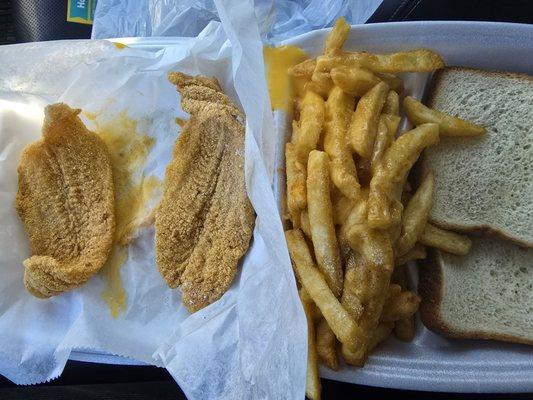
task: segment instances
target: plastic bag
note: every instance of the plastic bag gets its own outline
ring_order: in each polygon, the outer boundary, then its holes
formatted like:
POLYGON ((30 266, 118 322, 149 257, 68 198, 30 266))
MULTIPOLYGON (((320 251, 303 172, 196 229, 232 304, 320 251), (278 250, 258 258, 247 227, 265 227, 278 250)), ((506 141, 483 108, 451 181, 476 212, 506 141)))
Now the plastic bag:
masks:
MULTIPOLYGON (((186 0, 177 2, 173 0, 98 0, 93 27, 92 38, 163 36, 197 36, 211 20, 219 20, 213 0, 186 0)), ((273 42, 314 30, 331 26, 338 17, 342 16, 352 24, 363 24, 374 12, 383 0, 360 0, 356 1, 332 0, 254 0, 254 7, 256 18, 263 40, 273 42)))

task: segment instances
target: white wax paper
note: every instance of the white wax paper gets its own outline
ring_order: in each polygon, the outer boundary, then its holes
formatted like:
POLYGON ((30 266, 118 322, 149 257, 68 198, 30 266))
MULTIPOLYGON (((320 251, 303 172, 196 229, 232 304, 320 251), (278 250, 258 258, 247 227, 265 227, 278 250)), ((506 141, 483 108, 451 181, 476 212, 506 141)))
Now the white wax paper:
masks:
MULTIPOLYGON (((18 384, 38 383, 58 377, 72 349, 86 349, 119 355, 168 368, 189 399, 219 398, 224 399, 302 399, 304 394, 306 361, 306 324, 298 296, 272 188, 275 149, 277 145, 262 64, 262 46, 252 8, 236 0, 215 5, 221 22, 211 22, 197 38, 177 38, 156 53, 133 47, 120 50, 107 41, 69 41, 27 44, 0 47, 0 268, 0 373, 18 384), (161 179, 179 129, 173 118, 186 116, 179 108, 179 96, 165 76, 174 70, 217 77, 225 90, 246 113, 245 163, 247 192, 257 214, 253 240, 233 286, 219 301, 191 316, 181 304, 179 290, 170 290, 157 271, 154 258, 154 227, 144 228, 135 242, 128 247, 128 258, 120 272, 127 295, 126 310, 115 319, 100 296, 106 282, 99 274, 82 287, 47 300, 35 299, 24 290, 22 261, 30 255, 26 235, 14 209, 17 180, 16 169, 23 146, 39 138, 44 105, 59 101, 97 113, 99 123, 123 111, 138 122, 138 130, 157 139, 142 172, 144 176, 156 175, 161 179)), ((93 121, 85 120, 90 129, 95 127, 93 121)))
MULTIPOLYGON (((533 391, 532 346, 496 342, 448 339, 432 333, 417 320, 417 334, 413 342, 405 343, 391 337, 372 354, 363 369, 343 365, 339 371, 332 371, 325 367, 321 367, 321 375, 326 378, 361 384, 417 390, 469 392, 529 392, 533 391)), ((409 48, 430 47, 441 53, 449 65, 459 65, 487 69, 532 73, 532 25, 468 22, 407 22, 403 23, 371 24, 353 27, 345 48, 385 53, 409 48)), ((348 1, 334 0, 254 0, 254 7, 263 41, 274 45, 293 44, 301 47, 311 55, 320 54, 327 31, 312 31, 330 25, 342 14, 352 25, 365 22, 382 1, 372 0, 348 1)), ((110 37, 134 34, 141 36, 161 35, 170 36, 183 31, 201 30, 213 9, 212 2, 208 0, 174 2, 170 0, 99 0, 92 37, 110 37)), ((406 74, 406 92, 418 97, 422 97, 428 76, 424 74, 406 74)), ((290 122, 283 113, 277 112, 275 116, 279 136, 289 132, 290 122)), ((279 199, 284 189, 284 174, 277 174, 275 189, 279 199)), ((279 143, 276 161, 283 166, 283 143, 279 143)), ((411 268, 412 276, 416 282, 416 268, 411 268)))

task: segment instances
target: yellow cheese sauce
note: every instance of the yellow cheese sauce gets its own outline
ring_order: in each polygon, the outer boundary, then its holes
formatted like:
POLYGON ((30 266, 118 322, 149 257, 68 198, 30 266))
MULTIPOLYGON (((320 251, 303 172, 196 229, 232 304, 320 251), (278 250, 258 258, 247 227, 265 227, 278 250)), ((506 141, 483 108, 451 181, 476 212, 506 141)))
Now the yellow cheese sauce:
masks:
POLYGON ((267 83, 272 106, 273 109, 281 110, 290 113, 292 108, 291 91, 291 86, 288 71, 289 68, 303 61, 309 57, 303 50, 295 46, 287 45, 278 47, 264 47, 263 53, 266 66, 267 83))
POLYGON ((126 247, 114 244, 106 263, 103 268, 102 272, 106 280, 106 286, 101 294, 102 298, 108 305, 111 315, 116 319, 125 308, 126 300, 126 293, 123 286, 120 274, 120 269, 127 259, 127 251, 126 247))
POLYGON ((121 49, 127 48, 128 46, 122 43, 118 42, 113 42, 113 44, 114 44, 116 48, 121 49))
POLYGON ((121 281, 120 270, 127 258, 127 250, 125 246, 133 240, 138 229, 153 223, 153 210, 148 210, 145 203, 153 197, 160 188, 160 180, 154 176, 143 177, 141 170, 154 143, 155 139, 145 134, 137 133, 137 122, 129 117, 123 112, 113 119, 101 124, 97 120, 97 115, 85 112, 85 115, 96 123, 96 131, 107 145, 112 165, 115 194, 115 218, 116 222, 114 246, 108 259, 103 268, 103 273, 108 284, 102 293, 102 297, 108 305, 111 313, 115 318, 124 310, 126 302, 126 294, 121 281))
POLYGON ((92 121, 95 121, 98 117, 99 114, 93 112, 83 111, 83 115, 88 119, 92 121))

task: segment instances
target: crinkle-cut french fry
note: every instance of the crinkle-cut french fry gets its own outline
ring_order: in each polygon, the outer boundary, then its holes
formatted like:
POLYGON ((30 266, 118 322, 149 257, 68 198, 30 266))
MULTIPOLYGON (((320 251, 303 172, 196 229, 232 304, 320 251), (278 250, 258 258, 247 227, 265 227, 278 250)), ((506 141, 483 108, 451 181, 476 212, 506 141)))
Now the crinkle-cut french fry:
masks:
POLYGON ((317 57, 316 67, 313 74, 325 72, 329 72, 332 68, 340 66, 357 67, 368 69, 376 73, 387 73, 422 72, 430 72, 444 67, 444 63, 439 54, 427 49, 417 49, 413 50, 388 54, 375 54, 364 52, 338 52, 324 55, 317 57))
POLYGON ((369 158, 371 157, 378 126, 379 118, 389 90, 388 84, 380 82, 364 95, 361 97, 353 114, 348 132, 348 135, 352 149, 363 158, 369 158))
POLYGON ((317 322, 316 329, 316 344, 317 352, 321 361, 329 368, 333 370, 338 370, 339 365, 336 350, 336 340, 335 335, 324 318, 317 322))
POLYGON ((318 357, 316 345, 316 339, 312 308, 313 306, 313 302, 305 292, 304 287, 300 291, 300 296, 303 308, 306 315, 308 335, 308 354, 307 363, 306 386, 306 394, 307 398, 315 400, 320 400, 321 396, 321 386, 318 368, 318 357))
POLYGON ((426 123, 437 123, 439 126, 440 134, 443 136, 474 136, 483 135, 486 131, 486 129, 480 126, 453 116, 441 112, 430 108, 408 95, 403 102, 403 108, 409 120, 416 126, 426 123))
POLYGON ((287 206, 293 226, 298 229, 300 221, 300 214, 302 210, 306 208, 307 202, 306 173, 305 167, 298 161, 293 143, 286 143, 285 149, 286 163, 286 177, 287 189, 286 194, 287 202, 287 206))
POLYGON ((327 37, 325 41, 324 52, 325 54, 334 53, 341 50, 349 34, 350 30, 350 26, 343 17, 337 18, 337 20, 333 28, 327 37))
POLYGON ((389 115, 399 116, 399 97, 398 93, 393 90, 390 90, 387 96, 382 112, 389 115))
POLYGON ((299 130, 298 135, 293 142, 296 148, 297 156, 302 165, 306 165, 308 157, 310 151, 317 149, 320 136, 324 126, 325 112, 325 103, 322 97, 311 91, 307 90, 304 96, 301 104, 299 126, 299 130))
POLYGON ((423 179, 419 187, 407 204, 403 212, 401 234, 395 246, 396 250, 396 257, 402 256, 412 249, 424 231, 432 205, 434 185, 434 176, 432 172, 428 172, 423 179))
POLYGON ((307 174, 307 202, 312 241, 318 266, 326 279, 330 288, 338 298, 342 291, 342 283, 343 275, 339 249, 333 219, 333 211, 330 192, 329 161, 326 153, 318 150, 313 150, 309 155, 307 174))
POLYGON ((359 195, 360 187, 358 180, 354 161, 348 145, 346 135, 349 121, 353 112, 354 104, 354 98, 346 94, 339 87, 334 87, 330 93, 326 103, 326 115, 324 145, 324 149, 330 158, 330 172, 331 178, 335 186, 348 198, 354 199, 359 195))
POLYGON ((450 231, 442 229, 432 224, 428 223, 419 239, 422 244, 453 254, 460 255, 466 255, 470 250, 472 243, 471 239, 466 236, 450 231))
POLYGON ((342 89, 346 93, 353 96, 360 97, 365 94, 381 81, 376 75, 369 71, 361 68, 355 68, 339 67, 337 68, 333 68, 330 72, 331 78, 334 84, 342 89))
POLYGON ((415 261, 421 259, 425 259, 427 256, 426 250, 424 245, 419 242, 417 242, 409 251, 402 256, 398 257, 395 261, 395 266, 399 266, 409 263, 407 262, 415 261))
POLYGON ((418 158, 422 150, 426 147, 437 143, 439 139, 439 130, 437 124, 423 124, 416 128, 405 133, 393 142, 393 143, 386 151, 370 183, 370 187, 368 205, 368 222, 371 227, 383 229, 389 228, 393 222, 391 215, 390 203, 398 189, 398 184, 405 181, 409 171, 418 158))
POLYGON ((408 318, 414 315, 418 309, 421 299, 417 294, 411 291, 403 291, 387 299, 384 305, 380 320, 384 322, 393 322, 408 318))
POLYGON ((285 232, 288 248, 298 276, 301 283, 322 313, 337 338, 340 342, 345 344, 351 349, 356 349, 360 347, 361 330, 351 316, 342 306, 329 287, 321 272, 318 270, 313 262, 309 249, 300 230, 290 230, 285 232))

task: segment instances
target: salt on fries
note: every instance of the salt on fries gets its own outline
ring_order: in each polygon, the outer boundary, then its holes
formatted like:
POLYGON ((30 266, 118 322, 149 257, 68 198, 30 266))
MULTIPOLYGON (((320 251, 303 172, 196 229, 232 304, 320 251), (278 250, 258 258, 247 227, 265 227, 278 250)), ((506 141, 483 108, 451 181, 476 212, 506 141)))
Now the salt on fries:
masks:
POLYGON ((409 96, 404 99, 403 104, 404 110, 408 118, 414 125, 418 125, 430 122, 438 124, 440 135, 445 136, 475 136, 484 134, 486 132, 485 128, 474 124, 429 108, 416 100, 412 97, 409 96))
POLYGON ((324 139, 324 149, 331 159, 330 166, 330 170, 331 178, 335 186, 347 197, 352 199, 357 197, 360 187, 358 180, 355 164, 349 149, 346 135, 350 117, 353 112, 353 108, 354 98, 346 94, 339 87, 334 87, 330 93, 326 103, 326 117, 324 139))
POLYGON ((307 321, 308 339, 307 372, 306 377, 306 396, 311 399, 320 399, 321 393, 321 386, 318 369, 318 358, 315 335, 315 329, 313 309, 314 303, 303 287, 300 291, 300 297, 307 321))
POLYGON ((364 69, 355 67, 354 68, 340 67, 338 68, 333 68, 330 72, 331 78, 334 84, 340 88, 344 92, 350 95, 357 96, 362 96, 366 93, 381 81, 376 75, 369 71, 364 69))
POLYGON ((304 165, 298 161, 294 144, 292 143, 287 143, 285 147, 286 165, 286 175, 287 189, 286 193, 287 201, 287 208, 294 227, 299 227, 300 213, 306 208, 307 204, 306 179, 306 173, 304 165))
POLYGON ((339 66, 364 68, 376 73, 393 73, 391 74, 410 72, 430 72, 444 67, 444 63, 441 57, 433 51, 425 49, 414 50, 383 55, 374 54, 365 52, 344 52, 340 51, 333 54, 328 54, 317 57, 316 67, 313 73, 313 78, 318 74, 328 72, 333 68, 339 66))
POLYGON ((333 211, 330 193, 329 163, 327 154, 317 150, 313 150, 309 155, 308 166, 307 189, 309 223, 312 241, 318 266, 336 297, 339 297, 342 291, 342 281, 343 277, 339 249, 336 236, 333 218, 333 211))
POLYGON ((358 347, 358 340, 361 335, 359 327, 342 306, 331 290, 328 286, 322 274, 313 262, 309 249, 300 230, 290 230, 286 232, 286 238, 290 255, 302 286, 307 292, 321 312, 339 341, 354 349, 358 347))
POLYGON ((338 370, 339 364, 336 349, 336 340, 335 335, 329 326, 325 319, 321 319, 317 324, 316 329, 316 342, 317 352, 321 361, 329 368, 333 370, 338 370))
POLYGON ((426 176, 413 196, 408 202, 403 214, 402 223, 402 230, 399 238, 396 243, 396 256, 402 256, 413 248, 423 232, 427 222, 429 213, 431 209, 434 185, 434 178, 433 173, 429 172, 426 176))
POLYGON ((301 104, 299 127, 299 133, 295 141, 296 150, 298 158, 301 162, 305 163, 310 152, 317 148, 320 135, 323 129, 325 114, 325 103, 322 97, 311 91, 306 91, 301 104))
POLYGON ((342 357, 349 364, 363 366, 370 352, 393 332, 401 340, 410 341, 414 336, 414 317, 421 298, 409 288, 405 263, 426 257, 426 245, 456 254, 467 254, 471 243, 467 237, 437 227, 428 222, 434 187, 434 177, 431 172, 424 177, 413 192, 408 180, 410 170, 425 148, 438 144, 440 136, 470 136, 484 134, 484 128, 426 107, 412 97, 399 98, 405 86, 396 73, 433 71, 444 66, 441 56, 430 50, 418 49, 390 54, 375 54, 364 52, 346 52, 342 48, 351 29, 341 17, 325 41, 324 54, 296 65, 288 71, 294 88, 296 111, 291 142, 286 146, 287 208, 292 228, 286 231, 286 239, 296 275, 301 286, 301 296, 308 321, 309 343, 307 386, 306 395, 311 399, 320 399, 320 385, 317 366, 318 359, 332 370, 340 366, 336 348, 339 340, 342 357), (400 103, 414 128, 399 135, 400 103))
POLYGON ((442 250, 446 252, 458 255, 466 255, 471 248, 472 242, 467 236, 442 229, 429 223, 427 223, 419 239, 422 244, 442 250))
POLYGON ((348 134, 353 151, 357 153, 362 158, 370 158, 375 139, 380 115, 389 91, 388 85, 384 82, 380 82, 371 89, 360 98, 352 118, 348 134))
POLYGON ((391 202, 398 199, 394 197, 394 193, 398 193, 398 185, 401 185, 405 180, 409 171, 416 161, 424 148, 437 143, 439 139, 439 134, 438 125, 433 123, 427 123, 403 134, 391 144, 391 145, 386 151, 370 183, 368 217, 368 222, 371 227, 385 229, 390 228, 393 222, 391 210, 391 202))
MULTIPOLYGON (((399 320, 395 322, 394 331, 395 336, 399 339, 406 342, 410 342, 414 338, 415 334, 415 328, 414 315, 399 320)), ((391 281, 392 282, 398 284, 402 290, 407 290, 409 286, 407 273, 406 268, 407 268, 406 263, 402 263, 395 268, 391 281)), ((421 245, 416 245, 411 251, 411 252, 418 246, 422 249, 423 255, 424 256, 420 258, 425 258, 425 248, 421 245)))

